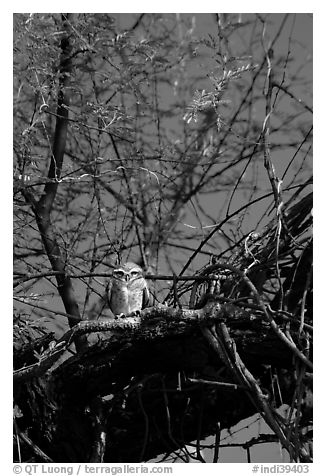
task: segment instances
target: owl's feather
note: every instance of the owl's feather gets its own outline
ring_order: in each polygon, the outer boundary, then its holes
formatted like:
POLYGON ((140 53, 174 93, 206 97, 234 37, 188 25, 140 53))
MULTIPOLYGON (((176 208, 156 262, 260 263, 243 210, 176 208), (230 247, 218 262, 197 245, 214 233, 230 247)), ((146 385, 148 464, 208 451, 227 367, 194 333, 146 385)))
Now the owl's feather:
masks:
POLYGON ((136 263, 128 262, 115 269, 108 283, 105 294, 91 311, 91 318, 111 318, 110 312, 115 316, 120 315, 124 315, 139 311, 149 306, 150 297, 147 283, 142 274, 142 270, 136 263), (106 315, 109 310, 109 316, 106 315))

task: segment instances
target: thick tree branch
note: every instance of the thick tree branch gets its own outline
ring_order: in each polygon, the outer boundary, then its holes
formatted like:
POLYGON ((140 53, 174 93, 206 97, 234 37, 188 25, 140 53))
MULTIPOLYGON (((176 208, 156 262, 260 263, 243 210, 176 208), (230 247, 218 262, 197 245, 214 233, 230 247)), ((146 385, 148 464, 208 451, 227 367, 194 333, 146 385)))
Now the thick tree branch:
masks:
MULTIPOLYGON (((51 220, 51 212, 56 195, 62 168, 66 145, 68 126, 68 108, 70 101, 70 96, 69 89, 72 66, 71 53, 72 53, 71 30, 71 24, 74 14, 62 14, 62 24, 64 32, 61 42, 61 53, 59 71, 59 81, 57 115, 50 164, 48 172, 48 180, 44 187, 43 193, 38 203, 29 191, 23 189, 23 194, 26 200, 31 204, 45 249, 53 270, 58 273, 56 276, 58 287, 58 291, 62 299, 67 314, 74 316, 79 320, 82 320, 80 314, 76 298, 70 278, 66 274, 66 263, 62 255, 51 220)), ((85 338, 76 339, 76 346, 77 350, 84 348, 86 344, 85 338)), ((75 319, 67 318, 71 328, 76 324, 75 319)))
POLYGON ((48 181, 45 186, 42 196, 37 205, 37 213, 44 221, 49 222, 51 210, 54 202, 61 174, 66 144, 68 125, 68 109, 70 102, 70 96, 69 87, 71 79, 72 65, 71 55, 73 46, 71 40, 71 30, 70 25, 73 20, 74 14, 62 14, 62 24, 64 32, 61 42, 61 53, 59 71, 59 80, 58 97, 56 122, 50 165, 48 172, 48 181))

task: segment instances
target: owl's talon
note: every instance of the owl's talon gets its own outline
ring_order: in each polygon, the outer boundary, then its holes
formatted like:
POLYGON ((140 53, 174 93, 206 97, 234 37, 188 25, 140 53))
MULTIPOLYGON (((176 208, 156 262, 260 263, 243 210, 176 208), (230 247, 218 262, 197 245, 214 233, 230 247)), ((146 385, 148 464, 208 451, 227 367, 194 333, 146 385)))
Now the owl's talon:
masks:
POLYGON ((121 313, 116 315, 115 314, 115 319, 124 318, 127 316, 123 313, 121 313))
POLYGON ((129 314, 127 315, 130 317, 140 317, 141 313, 141 311, 140 310, 136 310, 134 311, 133 311, 129 314))

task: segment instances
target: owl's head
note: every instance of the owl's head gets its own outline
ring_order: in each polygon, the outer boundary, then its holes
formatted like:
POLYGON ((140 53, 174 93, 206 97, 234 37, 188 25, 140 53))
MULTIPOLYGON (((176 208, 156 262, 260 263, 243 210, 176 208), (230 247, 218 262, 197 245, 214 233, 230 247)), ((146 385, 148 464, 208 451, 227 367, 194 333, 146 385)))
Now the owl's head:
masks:
POLYGON ((143 277, 142 270, 142 268, 136 264, 132 262, 128 262, 121 265, 114 269, 112 276, 116 279, 123 282, 130 282, 140 278, 141 277, 143 277))

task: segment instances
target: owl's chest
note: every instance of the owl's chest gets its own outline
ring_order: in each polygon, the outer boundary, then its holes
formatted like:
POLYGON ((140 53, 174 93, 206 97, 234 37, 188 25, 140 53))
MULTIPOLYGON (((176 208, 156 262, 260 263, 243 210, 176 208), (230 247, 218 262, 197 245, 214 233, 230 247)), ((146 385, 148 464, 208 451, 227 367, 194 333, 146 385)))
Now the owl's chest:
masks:
POLYGON ((111 290, 110 305, 111 309, 114 314, 121 314, 119 313, 127 314, 142 309, 143 287, 137 285, 137 283, 130 283, 129 285, 122 283, 118 282, 114 282, 111 290))

